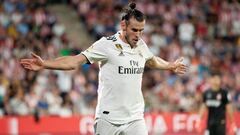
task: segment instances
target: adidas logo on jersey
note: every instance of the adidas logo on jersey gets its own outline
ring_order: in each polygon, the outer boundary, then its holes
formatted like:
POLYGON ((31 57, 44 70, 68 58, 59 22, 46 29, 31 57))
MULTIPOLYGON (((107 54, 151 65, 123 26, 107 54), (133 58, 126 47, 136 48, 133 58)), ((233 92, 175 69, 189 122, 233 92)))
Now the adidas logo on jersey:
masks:
POLYGON ((122 51, 121 51, 119 55, 117 56, 125 56, 122 51))

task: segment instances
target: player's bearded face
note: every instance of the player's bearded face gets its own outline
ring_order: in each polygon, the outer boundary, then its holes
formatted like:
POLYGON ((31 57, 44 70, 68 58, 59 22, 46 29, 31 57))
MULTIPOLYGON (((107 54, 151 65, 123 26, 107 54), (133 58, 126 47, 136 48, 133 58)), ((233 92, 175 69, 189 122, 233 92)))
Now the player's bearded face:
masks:
POLYGON ((145 21, 140 22, 133 18, 131 18, 126 25, 126 31, 125 38, 129 44, 133 47, 136 46, 136 45, 140 38, 142 34, 144 28, 145 22, 145 21))

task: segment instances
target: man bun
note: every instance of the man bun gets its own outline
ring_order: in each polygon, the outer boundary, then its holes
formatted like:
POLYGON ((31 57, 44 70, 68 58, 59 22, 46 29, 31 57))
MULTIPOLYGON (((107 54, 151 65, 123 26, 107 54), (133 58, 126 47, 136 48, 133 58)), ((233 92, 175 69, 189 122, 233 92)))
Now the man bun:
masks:
POLYGON ((132 2, 131 3, 130 2, 126 8, 124 8, 124 13, 122 17, 122 20, 129 21, 129 19, 133 17, 134 18, 138 21, 140 22, 144 21, 146 17, 145 16, 142 12, 137 9, 136 8, 136 4, 132 2))
POLYGON ((132 2, 130 3, 129 4, 130 9, 134 10, 136 8, 136 4, 132 2))

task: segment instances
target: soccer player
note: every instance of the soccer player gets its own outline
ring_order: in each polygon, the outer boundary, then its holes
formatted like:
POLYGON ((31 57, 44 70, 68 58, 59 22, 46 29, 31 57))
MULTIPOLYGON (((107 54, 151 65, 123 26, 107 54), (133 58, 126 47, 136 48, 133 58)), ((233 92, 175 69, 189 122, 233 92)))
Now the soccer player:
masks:
POLYGON ((179 58, 174 62, 168 62, 152 54, 149 50, 145 42, 141 39, 141 35, 144 29, 145 21, 145 17, 143 13, 135 8, 137 4, 131 3, 122 18, 121 23, 120 21, 121 30, 114 35, 107 37, 103 37, 83 52, 77 55, 60 57, 53 60, 44 60, 39 56, 32 53, 33 58, 27 59, 21 59, 20 63, 22 64, 24 68, 35 71, 43 69, 72 70, 85 63, 99 63, 99 76, 98 97, 98 101, 96 109, 94 131, 96 135, 147 135, 148 133, 143 116, 144 110, 144 101, 141 89, 141 85, 142 77, 145 65, 152 68, 166 70, 170 70, 178 74, 185 74, 187 67, 183 62, 182 64, 183 58, 179 58))
MULTIPOLYGON (((227 90, 222 88, 221 87, 221 80, 220 75, 216 74, 215 74, 210 77, 210 85, 211 85, 210 89, 209 89, 203 93, 203 103, 201 107, 199 112, 200 116, 200 120, 203 120, 203 117, 206 111, 208 111, 207 127, 209 134, 210 135, 226 135, 226 113, 227 113, 229 117, 230 127, 232 131, 234 131, 236 127, 236 126, 233 120, 233 113, 232 106, 230 100, 231 100, 230 95, 229 95, 227 90)), ((200 129, 200 124, 199 127, 200 129)))

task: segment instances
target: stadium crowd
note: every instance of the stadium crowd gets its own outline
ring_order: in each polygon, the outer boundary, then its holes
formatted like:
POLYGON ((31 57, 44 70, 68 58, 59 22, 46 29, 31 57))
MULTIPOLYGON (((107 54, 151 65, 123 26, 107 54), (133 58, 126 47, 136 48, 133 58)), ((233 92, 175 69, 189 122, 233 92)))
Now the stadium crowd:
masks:
MULTIPOLYGON (((146 112, 167 112, 171 111, 196 112, 199 108, 201 100, 201 93, 210 87, 208 83, 209 75, 213 72, 217 72, 222 74, 222 86, 228 89, 233 101, 235 109, 240 111, 240 3, 236 0, 226 0, 222 1, 214 0, 140 0, 136 2, 137 8, 147 15, 147 23, 142 37, 146 42, 153 53, 167 60, 172 61, 181 56, 185 57, 185 63, 189 66, 189 70, 186 75, 178 76, 170 72, 155 70, 150 70, 146 68, 143 77, 142 88, 145 99, 146 108, 146 112)), ((34 52, 44 58, 54 58, 58 56, 79 54, 83 49, 79 46, 74 46, 67 37, 64 26, 58 23, 57 17, 46 8, 47 2, 43 0, 38 1, 2 0, 0 10, 0 116, 9 115, 27 115, 32 114, 70 116, 77 114, 94 114, 97 98, 98 69, 97 65, 87 65, 79 66, 79 70, 69 71, 55 71, 43 70, 39 72, 33 72, 25 70, 19 65, 19 59, 25 57, 29 57, 30 52, 34 52)), ((68 0, 68 5, 74 8, 88 31, 96 40, 103 36, 114 34, 119 28, 119 20, 121 20, 121 15, 122 8, 129 2, 126 0, 68 0)))

